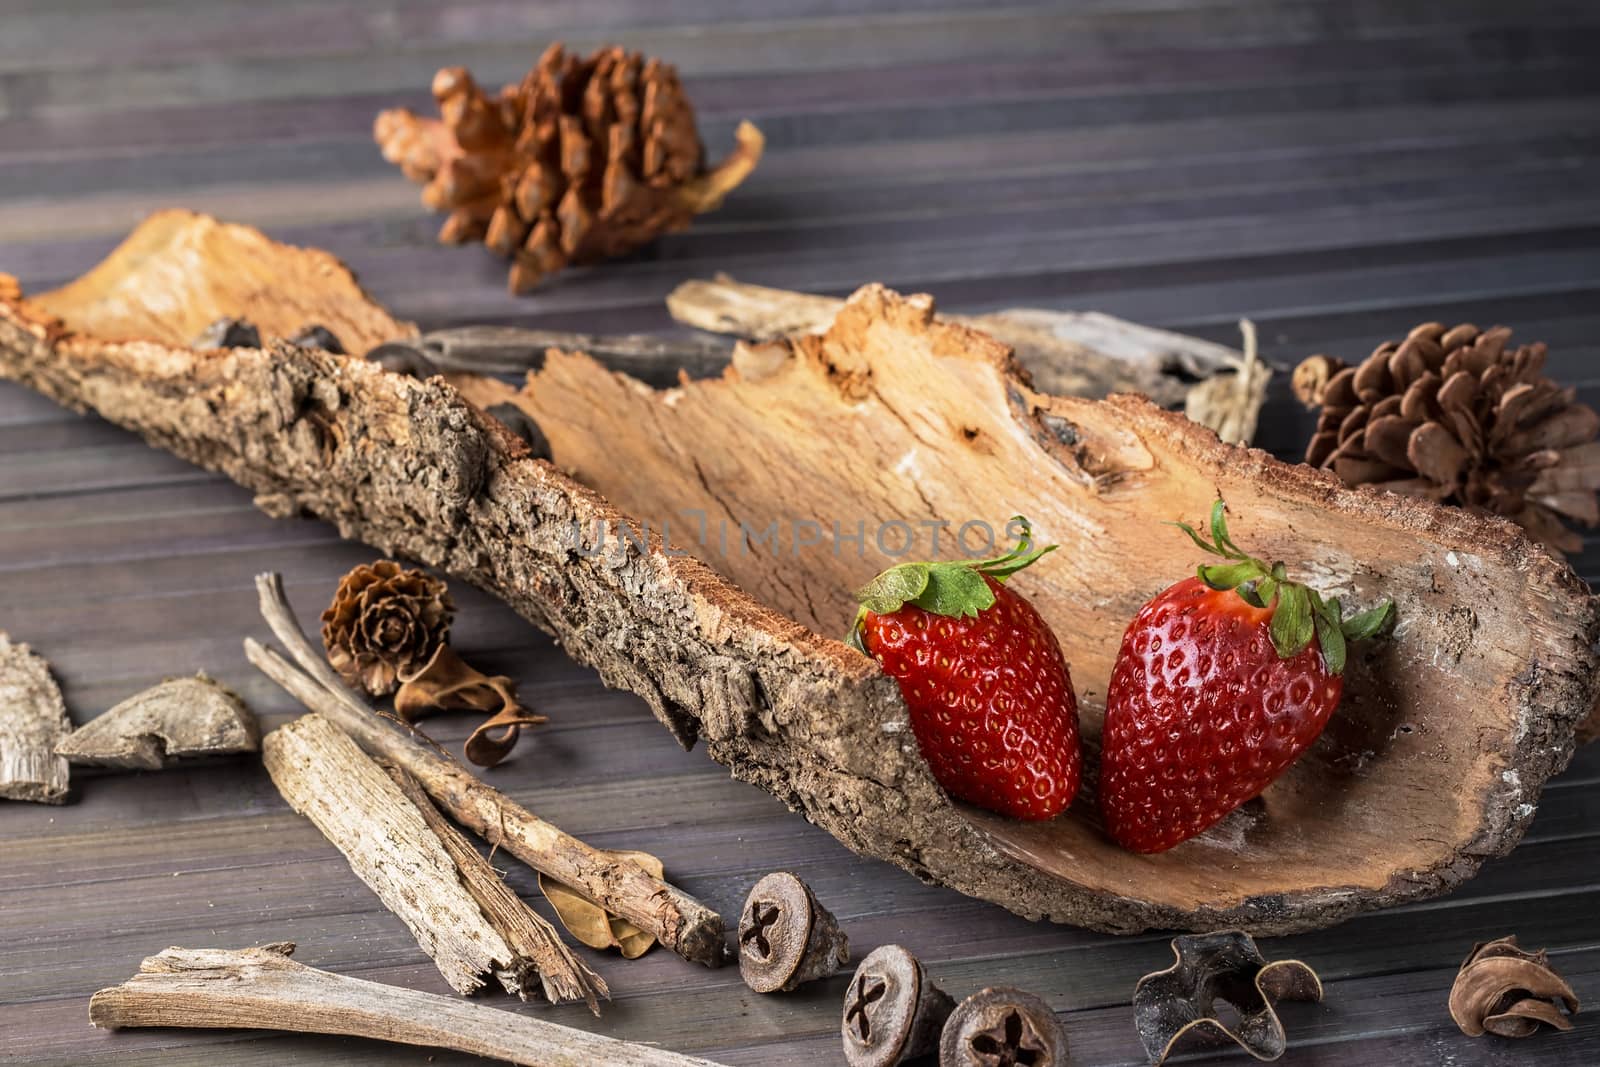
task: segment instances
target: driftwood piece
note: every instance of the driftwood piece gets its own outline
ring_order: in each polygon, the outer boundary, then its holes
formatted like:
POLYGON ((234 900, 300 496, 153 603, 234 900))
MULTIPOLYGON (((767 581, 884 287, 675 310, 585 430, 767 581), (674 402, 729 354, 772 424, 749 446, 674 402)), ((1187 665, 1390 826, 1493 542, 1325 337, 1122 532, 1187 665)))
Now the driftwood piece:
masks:
POLYGON ((415 778, 401 768, 389 767, 390 776, 417 809, 456 864, 460 878, 494 928, 518 957, 529 959, 535 965, 546 999, 553 1003, 582 999, 594 1015, 599 1015, 598 998, 611 998, 606 982, 572 953, 552 924, 530 908, 454 826, 440 812, 415 778))
POLYGON ((300 666, 297 670, 273 651, 246 638, 246 653, 251 662, 308 707, 327 718, 369 752, 411 774, 453 818, 542 873, 558 879, 609 911, 650 932, 664 945, 690 961, 716 967, 725 962, 726 950, 723 920, 713 910, 632 862, 592 847, 543 820, 476 777, 443 751, 393 720, 381 718, 354 698, 305 638, 283 594, 277 574, 257 577, 263 616, 300 666))
POLYGON ((5 632, 0 631, 0 798, 58 804, 65 803, 69 787, 69 765, 56 752, 57 745, 73 728, 57 685, 46 662, 21 643, 13 643, 5 632))
POLYGON ((377 763, 342 731, 313 713, 269 733, 263 741, 263 761, 277 788, 294 810, 306 816, 345 857, 354 872, 410 930, 452 988, 465 995, 480 991, 491 973, 508 992, 526 998, 537 973, 534 962, 512 950, 463 883, 455 861, 421 813, 377 763))
MULTIPOLYGON (((1331 476, 1218 443, 1213 435, 1140 399, 1049 397, 1029 388, 1003 346, 965 327, 935 321, 930 302, 870 288, 856 295, 826 334, 753 350, 727 377, 655 393, 578 356, 552 357, 519 398, 557 442, 555 462, 605 490, 615 503, 524 453, 522 444, 444 381, 402 378, 360 361, 298 350, 201 353, 115 339, 128 333, 55 297, 56 323, 27 300, 0 298, 0 372, 245 483, 272 514, 320 514, 346 534, 439 567, 496 593, 609 682, 636 691, 682 742, 700 741, 739 777, 762 785, 857 850, 1021 912, 1120 932, 1162 926, 1283 932, 1329 925, 1363 910, 1446 892, 1521 839, 1546 778, 1564 765, 1596 687, 1596 609, 1579 579, 1504 522, 1340 486, 1331 476), (1314 749, 1259 800, 1208 833, 1160 856, 1131 856, 1106 841, 1085 805, 1048 824, 1012 824, 950 803, 917 756, 896 684, 832 638, 850 619, 849 591, 890 557, 873 540, 790 552, 800 519, 827 524, 999 521, 1020 511, 1067 549, 1017 579, 1058 633, 1080 683, 1086 738, 1098 737, 1100 687, 1134 608, 1195 564, 1193 548, 1160 523, 1200 516, 1219 493, 1239 510, 1239 531, 1272 556, 1307 561, 1303 571, 1328 591, 1363 601, 1393 595, 1405 622, 1394 639, 1350 666, 1344 706, 1314 749), (785 536, 784 557, 697 544, 676 524, 673 538, 715 564, 667 550, 660 521, 690 508, 785 536)), ((243 312, 244 302, 209 303, 209 282, 159 290, 163 305, 202 303, 199 320, 243 312)), ((303 270, 285 265, 286 287, 252 295, 259 303, 321 300, 293 289, 303 270)), ((227 276, 228 258, 201 269, 227 276)))
POLYGON ((431 332, 409 342, 391 342, 368 353, 368 358, 380 358, 388 350, 415 352, 439 371, 521 375, 541 367, 547 352, 553 348, 584 351, 614 370, 621 371, 655 386, 671 386, 678 382, 680 373, 702 378, 721 372, 732 356, 734 342, 718 338, 663 338, 650 335, 602 335, 496 326, 468 326, 431 332))
MULTIPOLYGON (((1097 312, 1069 312, 1046 309, 1009 309, 975 316, 941 316, 941 320, 977 329, 1011 347, 1037 390, 1046 394, 1100 398, 1115 393, 1142 393, 1164 407, 1184 407, 1188 415, 1231 442, 1247 442, 1252 438, 1271 372, 1233 349, 1199 339, 1137 324, 1097 312)), ((843 306, 843 300, 743 283, 719 274, 715 279, 683 282, 666 298, 669 311, 677 321, 700 329, 762 341, 826 332, 843 306)))
POLYGON ((102 1028, 177 1027, 262 1029, 360 1037, 424 1047, 443 1048, 533 1067, 591 1067, 597 1063, 623 1067, 716 1067, 710 1061, 594 1034, 474 1003, 338 975, 290 960, 293 943, 277 943, 239 950, 170 948, 143 961, 138 973, 125 983, 95 992, 88 1007, 91 1024, 102 1028))
POLYGON ((72 763, 130 769, 159 770, 181 760, 256 751, 260 745, 260 732, 255 716, 238 696, 202 673, 192 677, 168 679, 121 702, 68 736, 56 748, 56 753, 72 763))

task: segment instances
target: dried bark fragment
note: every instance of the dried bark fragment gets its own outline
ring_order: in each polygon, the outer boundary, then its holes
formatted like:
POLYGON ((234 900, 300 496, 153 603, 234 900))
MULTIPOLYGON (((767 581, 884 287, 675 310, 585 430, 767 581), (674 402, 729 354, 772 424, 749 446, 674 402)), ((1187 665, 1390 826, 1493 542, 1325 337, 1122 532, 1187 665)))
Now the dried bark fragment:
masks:
MULTIPOLYGON (((1190 418, 1216 431, 1226 442, 1250 442, 1272 373, 1256 359, 1208 341, 1143 326, 1095 312, 1065 312, 1046 309, 1011 309, 975 316, 942 316, 943 321, 971 326, 1009 345, 1039 392, 1098 398, 1114 393, 1143 393, 1162 406, 1182 406, 1190 418)), ((719 274, 715 279, 683 282, 667 298, 668 309, 676 320, 701 329, 763 341, 826 331, 845 303, 837 299, 748 284, 719 274)))
POLYGON ((1450 1014, 1464 1033, 1474 1038, 1486 1033, 1515 1038, 1531 1036, 1543 1023, 1563 1032, 1573 1027, 1570 1017, 1577 1014, 1581 1006, 1572 988, 1552 969, 1546 950, 1530 952, 1521 949, 1514 935, 1475 945, 1459 970, 1449 997, 1450 1014))
POLYGON ((72 725, 57 685, 45 661, 33 653, 26 644, 13 643, 5 632, 0 630, 0 798, 56 804, 65 803, 69 786, 69 763, 56 752, 57 745, 72 732, 72 725))
POLYGON ((1322 986, 1313 969, 1299 960, 1266 961, 1249 935, 1236 930, 1208 934, 1179 936, 1171 943, 1177 961, 1169 969, 1144 976, 1136 987, 1133 998, 1136 1030, 1153 1066, 1162 1063, 1186 1035, 1236 1043, 1259 1060, 1276 1060, 1287 1049, 1287 1038, 1273 1005, 1277 1000, 1322 1000, 1322 986), (1231 1026, 1215 1011, 1218 1000, 1229 1004, 1237 1014, 1239 1022, 1231 1026))
MULTIPOLYGON (((767 346, 764 377, 727 376, 656 394, 574 355, 548 359, 523 404, 547 432, 558 461, 604 489, 612 503, 543 462, 446 382, 389 376, 371 363, 297 349, 199 354, 178 346, 217 315, 247 311, 274 336, 312 319, 332 325, 356 352, 409 331, 369 303, 330 258, 200 220, 158 218, 82 282, 32 300, 0 300, 0 374, 109 420, 250 487, 270 514, 320 514, 344 532, 493 591, 611 684, 637 692, 681 742, 703 741, 712 756, 783 799, 857 850, 1023 913, 1118 931, 1174 926, 1280 932, 1331 925, 1363 910, 1440 895, 1520 840, 1546 779, 1570 758, 1573 727, 1594 706, 1598 610, 1584 584, 1513 529, 1463 512, 1341 487, 1333 477, 1224 445, 1189 421, 1130 397, 1093 401, 1034 392, 996 341, 933 317, 931 301, 865 288, 824 335, 767 346), (1244 815, 1154 861, 1115 849, 1081 813, 1028 828, 954 806, 936 787, 904 731, 905 709, 892 680, 828 635, 849 620, 848 591, 883 564, 874 547, 803 553, 774 568, 766 550, 739 555, 739 522, 758 532, 785 516, 816 515, 821 526, 891 517, 953 524, 1027 512, 1044 535, 1074 538, 1078 577, 1037 574, 1026 590, 1086 676, 1107 676, 1127 621, 1152 592, 1194 563, 1159 523, 1204 509, 1219 492, 1248 506, 1272 555, 1309 559, 1339 595, 1393 594, 1408 627, 1349 673, 1346 703, 1316 746, 1244 815), (707 563, 666 551, 661 522, 695 506, 731 525, 730 552, 707 563), (239 293, 234 263, 268 264, 281 283, 268 293, 239 293), (839 454, 882 456, 879 464, 839 463, 839 454), (588 454, 584 440, 605 437, 608 455, 588 454), (1470 604, 1476 623, 1463 641, 1460 617, 1470 604)), ((1097 733, 1099 709, 1084 701, 1085 736, 1097 733)), ((474 830, 494 836, 492 812, 474 830)))
POLYGON ((257 751, 260 745, 260 730, 255 716, 235 693, 201 673, 193 677, 168 679, 121 702, 71 734, 56 746, 56 753, 73 763, 130 769, 159 770, 182 760, 257 751))
POLYGON ((605 1064, 617 1067, 717 1067, 713 1063, 650 1046, 608 1038, 526 1016, 437 995, 338 975, 292 962, 293 943, 277 943, 239 950, 170 948, 142 962, 139 972, 126 983, 95 992, 88 1007, 91 1024, 104 1028, 175 1027, 263 1029, 361 1037, 417 1046, 443 1048, 533 1067, 605 1064))

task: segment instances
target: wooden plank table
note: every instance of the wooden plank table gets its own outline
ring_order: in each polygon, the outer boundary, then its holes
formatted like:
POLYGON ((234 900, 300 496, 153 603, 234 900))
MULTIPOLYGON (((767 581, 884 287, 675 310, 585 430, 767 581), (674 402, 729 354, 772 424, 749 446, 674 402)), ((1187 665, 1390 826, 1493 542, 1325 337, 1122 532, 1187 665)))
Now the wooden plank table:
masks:
MULTIPOLYGON (((662 297, 677 281, 722 270, 753 282, 841 293, 870 280, 936 293, 945 308, 973 312, 1014 304, 1093 308, 1227 342, 1240 315, 1257 321, 1268 358, 1286 363, 1317 350, 1354 358, 1423 319, 1508 323, 1553 345, 1552 370, 1600 404, 1600 7, 1577 0, 1353 3, 1349 0, 1094 0, 1068 5, 941 0, 556 0, 326 0, 261 5, 247 0, 7 0, 0 22, 0 268, 39 290, 86 270, 149 210, 176 204, 209 211, 339 253, 394 312, 430 327, 488 321, 595 331, 667 330, 662 297), (434 68, 466 62, 490 85, 515 77, 555 37, 582 48, 617 40, 679 63, 715 154, 744 116, 767 131, 769 157, 722 211, 629 262, 570 274, 523 300, 504 294, 502 265, 478 250, 438 248, 411 186, 381 161, 368 136, 374 111, 395 102, 424 108, 434 68)), ((0 1056, 31 1064, 458 1063, 474 1060, 354 1041, 206 1031, 103 1033, 86 1025, 86 998, 167 945, 230 946, 292 938, 305 962, 407 987, 445 991, 440 976, 310 824, 289 812, 257 765, 247 762, 159 774, 84 778, 73 806, 0 808, 0 1056)), ((463 589, 456 643, 477 664, 513 675, 551 722, 490 780, 594 844, 656 851, 677 883, 729 914, 762 872, 794 869, 845 922, 858 953, 894 940, 917 950, 953 994, 1004 982, 1038 991, 1062 1013, 1080 1064, 1140 1063, 1126 1000, 1137 977, 1169 962, 1162 935, 1118 938, 1031 923, 858 857, 699 754, 681 752, 632 695, 609 691, 501 605, 463 589)), ((315 522, 272 522, 236 487, 10 385, 0 385, 0 626, 51 659, 80 721, 163 676, 203 668, 237 688, 274 727, 299 711, 242 660, 240 637, 261 633, 250 576, 281 569, 303 617, 316 613, 340 573, 374 554, 315 522)), ((1291 1064, 1592 1064, 1600 1061, 1600 1021, 1518 1044, 1462 1038, 1443 1009, 1454 968, 1473 942, 1512 931, 1551 952, 1582 996, 1600 1001, 1600 745, 1549 786, 1524 846, 1449 898, 1366 916, 1329 931, 1268 942, 1268 952, 1311 960, 1329 983, 1326 1005, 1287 1007, 1291 1064)), ((734 971, 705 972, 659 950, 640 962, 594 959, 618 996, 598 1023, 580 1009, 495 1004, 740 1065, 836 1062, 842 977, 781 998, 749 994, 734 971)), ((1280 385, 1262 429, 1262 444, 1292 459, 1309 428, 1280 385)), ((442 718, 432 729, 458 746, 466 723, 442 718)), ((1578 568, 1600 575, 1600 543, 1591 539, 1578 568)), ((532 895, 531 873, 512 863, 511 883, 532 895)))

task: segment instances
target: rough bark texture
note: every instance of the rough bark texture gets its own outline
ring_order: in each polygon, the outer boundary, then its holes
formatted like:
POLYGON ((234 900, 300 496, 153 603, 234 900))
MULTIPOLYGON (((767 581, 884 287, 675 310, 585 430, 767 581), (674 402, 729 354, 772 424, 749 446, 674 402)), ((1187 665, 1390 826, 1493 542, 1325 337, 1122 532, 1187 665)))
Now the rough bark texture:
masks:
MULTIPOLYGON (((654 394, 579 357, 551 358, 523 398, 551 437, 557 458, 640 515, 658 519, 691 507, 761 525, 779 518, 964 522, 1024 512, 1069 550, 1018 579, 1059 633, 1081 685, 1090 737, 1116 643, 1138 603, 1194 566, 1193 549, 1158 520, 1200 517, 1218 491, 1240 512, 1236 535, 1355 602, 1392 594, 1405 621, 1395 639, 1352 664, 1345 706, 1318 746, 1262 798, 1203 837, 1159 857, 1132 856, 1111 846, 1084 812, 1028 827, 956 807, 936 788, 917 755, 897 688, 867 660, 825 636, 848 621, 848 590, 883 561, 871 551, 842 570, 828 551, 785 560, 787 575, 732 552, 716 562, 761 603, 694 558, 667 552, 655 526, 639 539, 615 536, 624 516, 597 494, 539 461, 445 382, 404 379, 356 361, 296 350, 192 353, 48 327, 28 303, 0 302, 0 371, 72 406, 85 407, 252 488, 269 512, 321 514, 348 535, 437 566, 495 592, 613 684, 638 692, 674 733, 775 794, 857 850, 1021 912, 1111 930, 1234 925, 1270 933, 1328 925, 1361 910, 1446 892, 1521 838, 1545 780, 1571 757, 1573 729, 1594 698, 1596 614, 1584 586, 1508 524, 1339 486, 1331 477, 1218 443, 1210 433, 1141 399, 1046 398, 1023 385, 1004 347, 968 329, 933 321, 931 302, 868 288, 827 333, 753 354, 763 371, 654 394)), ((57 298, 51 306, 79 330, 72 306, 57 298)), ((243 310, 238 304, 206 306, 202 318, 243 310)))
POLYGON ((181 760, 256 751, 261 744, 257 719, 237 696, 202 673, 193 677, 169 679, 123 701, 77 730, 55 747, 57 754, 74 763, 130 769, 159 770, 181 760))
POLYGON ((14 643, 0 630, 0 798, 58 804, 66 801, 69 785, 69 763, 55 753, 57 743, 71 733, 72 725, 57 685, 45 661, 31 652, 26 644, 14 643))
POLYGON ((313 713, 277 729, 263 740, 263 761, 277 788, 293 809, 311 820, 391 912, 403 920, 452 988, 465 995, 480 991, 491 973, 509 993, 526 996, 537 975, 534 963, 511 949, 463 883, 455 861, 423 816, 384 770, 339 729, 313 713))
POLYGON ((611 997, 606 982, 572 953, 552 924, 530 908, 459 831, 441 813, 415 778, 401 768, 389 767, 391 777, 417 809, 456 864, 460 878, 489 921, 516 955, 534 962, 546 999, 553 1003, 583 999, 594 1014, 599 1015, 598 997, 611 997))
POLYGON ((320 713, 371 753, 412 775, 453 818, 497 846, 501 846, 541 873, 556 878, 613 914, 626 918, 687 959, 715 967, 725 961, 724 923, 714 911, 635 863, 590 846, 555 827, 471 774, 450 756, 392 718, 381 718, 343 687, 327 662, 310 647, 284 597, 278 575, 261 575, 256 579, 264 617, 299 665, 299 671, 274 652, 247 638, 244 643, 249 660, 303 703, 320 713))
POLYGON ((277 943, 239 950, 170 948, 143 961, 138 973, 126 983, 94 993, 88 1012, 93 1025, 110 1029, 138 1027, 190 1027, 264 1029, 353 1036, 426 1047, 446 1048, 532 1067, 592 1067, 595 1063, 629 1067, 716 1067, 709 1061, 597 1035, 478 1004, 334 974, 291 961, 293 943, 277 943))
MULTIPOLYGON (((1125 321, 1102 313, 1015 308, 974 316, 941 316, 942 321, 970 326, 1010 346, 1038 392, 1054 395, 1099 398, 1116 393, 1142 393, 1165 407, 1183 407, 1190 418, 1218 432, 1226 441, 1250 442, 1271 375, 1267 368, 1222 345, 1125 321)), ((668 309, 678 321, 697 328, 762 341, 826 332, 845 303, 839 299, 742 283, 721 274, 716 279, 684 282, 667 297, 668 309)))

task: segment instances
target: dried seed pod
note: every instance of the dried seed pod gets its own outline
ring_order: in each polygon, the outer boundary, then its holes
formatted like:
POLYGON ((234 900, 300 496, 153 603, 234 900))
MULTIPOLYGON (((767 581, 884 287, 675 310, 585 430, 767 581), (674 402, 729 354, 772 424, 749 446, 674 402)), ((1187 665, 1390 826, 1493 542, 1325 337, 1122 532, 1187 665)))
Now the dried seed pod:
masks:
POLYGON ((460 67, 439 70, 432 85, 440 117, 425 119, 405 109, 385 111, 376 120, 373 131, 385 157, 423 187, 422 201, 431 210, 449 212, 438 237, 447 244, 481 240, 491 251, 512 261, 508 282, 513 292, 523 292, 569 264, 595 263, 630 253, 661 234, 686 229, 695 215, 711 210, 756 167, 765 141, 749 122, 739 124, 734 152, 714 167, 707 167, 692 108, 674 66, 609 46, 584 59, 553 43, 521 82, 490 93, 460 67))
POLYGON ((292 337, 287 339, 289 343, 297 347, 325 351, 335 354, 346 354, 346 350, 336 334, 320 324, 307 324, 292 337))
POLYGON ((830 912, 820 905, 804 882, 789 872, 776 872, 761 878, 747 897, 737 931, 741 975, 748 986, 758 992, 791 991, 802 984, 834 973, 849 960, 848 939, 830 912))
POLYGON ((1260 1060, 1276 1060, 1287 1048, 1287 1036, 1272 1004, 1279 999, 1321 1001, 1322 983, 1309 966, 1299 960, 1266 961, 1250 936, 1238 930, 1176 937, 1171 943, 1176 962, 1168 969, 1143 976, 1136 987, 1133 1002, 1136 1028, 1152 1065, 1160 1065, 1172 1052, 1177 1041, 1191 1032, 1234 1041, 1260 1060), (1215 1005, 1219 1000, 1235 1008, 1239 1021, 1232 1025, 1218 1016, 1215 1005))
POLYGON ((1037 996, 1014 988, 987 988, 968 998, 956 1007, 943 1028, 939 1046, 940 1067, 1008 1067, 1025 1064, 1035 1067, 1061 1067, 1068 1062, 1067 1038, 1053 1010, 1037 996))
POLYGON ((331 664, 346 681, 377 697, 394 692, 403 675, 411 675, 426 666, 446 639, 455 610, 445 583, 420 570, 409 570, 389 559, 354 568, 342 579, 328 609, 321 616, 323 641, 331 664))
POLYGON ((1505 1037, 1524 1037, 1532 1035, 1542 1022, 1564 1031, 1573 1028, 1569 1016, 1577 1014, 1580 1004, 1571 987, 1551 968, 1546 950, 1530 952, 1521 949, 1513 935, 1476 945, 1461 966, 1450 993, 1448 1009, 1463 1033, 1475 1037, 1490 1033, 1505 1037))
POLYGON ((216 320, 194 339, 190 347, 203 350, 230 348, 247 348, 260 349, 261 338, 257 327, 246 319, 225 317, 216 320))
POLYGON ((876 949, 861 962, 848 988, 844 1002, 841 1028, 846 1061, 853 1067, 890 1067, 936 1052, 942 1030, 956 1002, 930 981, 920 962, 909 951, 898 945, 885 945, 876 949))

